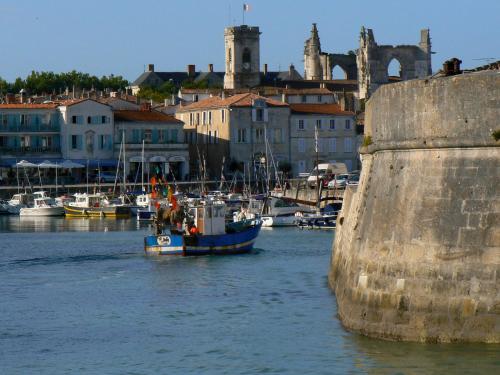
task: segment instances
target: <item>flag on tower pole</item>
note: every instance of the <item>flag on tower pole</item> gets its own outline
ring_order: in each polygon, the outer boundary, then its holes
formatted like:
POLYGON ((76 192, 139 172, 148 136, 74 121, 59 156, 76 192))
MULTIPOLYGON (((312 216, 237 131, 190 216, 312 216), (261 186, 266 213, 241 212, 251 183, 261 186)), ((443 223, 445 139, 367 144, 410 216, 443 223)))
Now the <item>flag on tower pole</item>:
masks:
POLYGON ((242 16, 243 20, 243 24, 245 24, 245 12, 249 12, 251 9, 250 4, 248 4, 244 3, 243 6, 242 16))

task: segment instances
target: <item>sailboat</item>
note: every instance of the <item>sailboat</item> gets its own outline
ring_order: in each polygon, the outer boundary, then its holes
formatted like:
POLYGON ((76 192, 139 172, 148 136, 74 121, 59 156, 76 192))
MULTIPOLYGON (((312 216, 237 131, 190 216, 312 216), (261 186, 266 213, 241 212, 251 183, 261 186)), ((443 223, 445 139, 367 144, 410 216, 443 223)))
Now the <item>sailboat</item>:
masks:
POLYGON ((136 205, 140 207, 137 209, 136 216, 138 221, 152 221, 156 212, 153 202, 151 198, 151 195, 147 193, 144 184, 144 140, 142 141, 141 164, 141 189, 142 193, 136 197, 136 205))

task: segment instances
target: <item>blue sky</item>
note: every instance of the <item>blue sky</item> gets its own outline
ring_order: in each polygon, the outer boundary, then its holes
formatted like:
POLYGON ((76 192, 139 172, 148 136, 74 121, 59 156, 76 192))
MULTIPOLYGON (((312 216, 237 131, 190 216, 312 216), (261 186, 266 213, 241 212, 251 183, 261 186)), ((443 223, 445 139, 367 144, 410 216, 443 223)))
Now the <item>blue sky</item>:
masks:
MULTIPOLYGON (((222 71, 224 60, 223 29, 230 24, 242 24, 242 1, 216 0, 0 0, 0 77, 12 82, 17 76, 26 76, 31 70, 68 71, 74 69, 97 75, 119 74, 132 81, 143 71, 145 64, 154 63, 157 70, 168 71, 184 71, 187 64, 196 64, 196 69, 206 71, 208 63, 213 63, 216 70, 222 71)), ((261 27, 261 64, 268 63, 270 70, 286 69, 293 62, 299 72, 303 72, 303 47, 314 21, 318 24, 323 50, 328 52, 343 53, 358 47, 359 32, 362 25, 373 29, 378 44, 418 44, 421 28, 430 28, 433 46, 433 70, 439 69, 443 61, 454 56, 462 59, 465 67, 473 67, 487 63, 482 58, 500 59, 500 0, 453 1, 355 0, 247 0, 252 9, 246 15, 245 23, 261 27)))

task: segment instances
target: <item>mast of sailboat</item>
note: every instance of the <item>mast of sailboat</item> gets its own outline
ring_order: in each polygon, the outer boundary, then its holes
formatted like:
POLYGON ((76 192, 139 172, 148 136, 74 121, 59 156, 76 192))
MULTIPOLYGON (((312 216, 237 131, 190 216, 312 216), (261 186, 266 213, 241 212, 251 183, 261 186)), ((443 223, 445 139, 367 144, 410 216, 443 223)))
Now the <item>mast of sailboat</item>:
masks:
POLYGON ((87 158, 86 169, 86 191, 88 195, 89 193, 89 161, 87 158))
POLYGON ((224 172, 225 156, 223 156, 222 160, 221 171, 221 175, 220 179, 219 190, 221 190, 222 192, 223 184, 224 180, 225 182, 224 172))
POLYGON ((142 141, 141 164, 141 188, 143 192, 145 192, 144 183, 144 138, 142 141))
POLYGON ((316 123, 315 128, 315 143, 316 163, 316 179, 317 199, 317 208, 319 211, 320 205, 320 196, 319 175, 319 147, 318 130, 318 126, 316 123))
POLYGON ((124 130, 122 134, 123 150, 123 195, 126 191, 126 159, 125 136, 125 132, 124 130))
POLYGON ((123 143, 123 132, 122 134, 122 142, 120 143, 120 147, 118 160, 117 165, 115 176, 115 179, 113 187, 113 195, 114 197, 115 193, 117 185, 119 170, 120 163, 121 159, 123 143))

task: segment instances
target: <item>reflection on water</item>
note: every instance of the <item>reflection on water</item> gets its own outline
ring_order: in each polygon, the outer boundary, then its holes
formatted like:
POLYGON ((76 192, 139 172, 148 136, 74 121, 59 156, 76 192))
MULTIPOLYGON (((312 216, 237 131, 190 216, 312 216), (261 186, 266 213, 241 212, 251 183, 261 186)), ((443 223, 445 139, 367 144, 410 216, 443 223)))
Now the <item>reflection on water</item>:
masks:
POLYGON ((449 374, 490 374, 499 373, 500 367, 500 345, 480 344, 428 344, 384 341, 365 337, 358 335, 352 335, 349 341, 354 345, 355 351, 359 353, 356 357, 357 366, 371 374, 424 374, 428 375, 449 374))
POLYGON ((82 219, 19 217, 0 217, 0 322, 0 374, 110 373, 227 374, 358 374, 497 374, 500 368, 500 345, 432 345, 392 342, 370 339, 345 331, 336 317, 335 297, 328 288, 326 276, 330 260, 330 250, 334 232, 305 231, 294 228, 276 228, 262 231, 256 243, 256 251, 248 255, 225 257, 147 257, 143 255, 143 235, 149 231, 148 224, 139 224, 136 220, 82 219))
POLYGON ((149 229, 151 224, 139 222, 134 219, 118 219, 96 218, 77 218, 55 217, 40 217, 18 216, 0 216, 0 232, 49 232, 72 231, 97 232, 106 231, 125 231, 137 229, 149 229))

